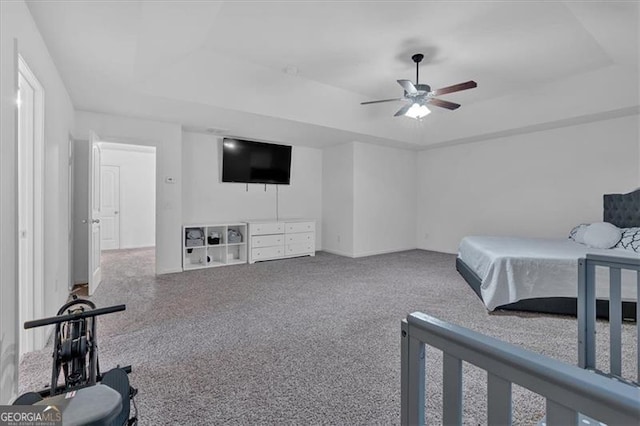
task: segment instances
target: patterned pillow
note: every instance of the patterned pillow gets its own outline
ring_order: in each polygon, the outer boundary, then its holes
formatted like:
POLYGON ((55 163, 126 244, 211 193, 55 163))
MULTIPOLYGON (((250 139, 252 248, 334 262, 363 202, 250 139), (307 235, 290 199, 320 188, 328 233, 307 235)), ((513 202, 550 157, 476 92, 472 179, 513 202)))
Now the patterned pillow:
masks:
POLYGON ((580 224, 573 228, 570 232, 568 237, 569 239, 581 244, 584 244, 584 235, 586 230, 589 225, 587 224, 580 224))
POLYGON ((640 253, 640 227, 636 227, 632 228, 628 228, 622 229, 622 237, 620 241, 616 246, 616 248, 622 248, 627 250, 634 251, 640 253))

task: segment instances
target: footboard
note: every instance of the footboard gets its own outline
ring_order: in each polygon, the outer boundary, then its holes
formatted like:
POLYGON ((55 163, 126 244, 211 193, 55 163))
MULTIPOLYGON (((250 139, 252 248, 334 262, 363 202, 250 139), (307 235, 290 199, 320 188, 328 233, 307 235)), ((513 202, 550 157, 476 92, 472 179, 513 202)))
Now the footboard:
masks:
MULTIPOLYGON (((596 267, 604 267, 609 269, 609 356, 610 362, 609 371, 605 373, 624 380, 622 369, 622 316, 621 283, 622 271, 626 270, 635 271, 637 276, 636 300, 640 294, 640 259, 636 259, 596 255, 588 255, 584 258, 579 260, 578 283, 578 332, 579 366, 586 369, 597 370, 596 361, 596 296, 595 292, 596 284, 596 267)), ((640 325, 637 321, 640 316, 640 303, 636 303, 637 349, 640 349, 640 325)), ((640 350, 636 350, 638 367, 637 371, 636 384, 640 383, 640 350)))
POLYGON ((401 419, 402 425, 423 425, 425 421, 425 344, 443 351, 443 424, 461 425, 463 393, 462 378, 462 361, 468 362, 487 371, 488 424, 510 425, 512 417, 511 388, 514 383, 524 387, 546 398, 546 425, 578 425, 579 413, 608 424, 640 424, 640 390, 572 365, 567 364, 461 327, 447 323, 422 313, 412 313, 402 322, 401 337, 401 419))

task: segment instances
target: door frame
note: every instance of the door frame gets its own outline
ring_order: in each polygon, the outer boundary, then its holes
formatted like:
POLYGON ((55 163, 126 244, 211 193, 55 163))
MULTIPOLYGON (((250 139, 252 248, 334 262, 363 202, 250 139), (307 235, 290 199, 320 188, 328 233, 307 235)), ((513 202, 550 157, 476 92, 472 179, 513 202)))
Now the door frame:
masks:
POLYGON ((72 292, 74 285, 75 264, 74 255, 74 207, 75 197, 74 193, 75 171, 75 151, 74 147, 75 141, 71 133, 68 136, 68 228, 69 259, 68 272, 68 290, 72 292))
MULTIPOLYGON (((33 282, 25 289, 19 277, 19 300, 18 315, 19 321, 35 319, 44 317, 44 166, 44 122, 45 116, 44 89, 22 56, 18 53, 18 72, 31 87, 34 92, 33 117, 33 145, 32 158, 28 161, 31 169, 27 173, 32 173, 33 181, 33 196, 33 227, 31 235, 27 235, 28 243, 32 245, 33 261, 29 266, 33 268, 33 282), (24 318, 25 303, 31 308, 31 318, 24 318), (29 301, 24 301, 22 296, 26 296, 29 301)), ((41 327, 26 331, 19 323, 20 335, 20 354, 43 348, 46 342, 46 336, 49 328, 41 327)), ((18 255, 19 270, 22 269, 20 254, 20 249, 18 255)))
MULTIPOLYGON (((106 134, 101 134, 99 139, 96 134, 95 139, 104 142, 122 145, 128 147, 134 145, 151 148, 155 149, 155 186, 154 188, 155 194, 155 259, 154 274, 179 272, 183 269, 174 269, 158 271, 158 242, 160 233, 159 229, 160 227, 158 218, 160 210, 159 206, 159 202, 162 198, 159 176, 160 174, 160 166, 164 149, 162 143, 155 139, 147 139, 143 137, 125 137, 117 135, 106 134)), ((86 219, 82 219, 82 225, 88 224, 88 214, 86 219)), ((91 138, 92 130, 89 130, 89 145, 91 138)), ((87 264, 87 262, 83 260, 83 264, 87 264)), ((88 276, 84 282, 88 282, 88 276)), ((75 161, 78 161, 77 155, 75 161)))
POLYGON ((100 229, 100 193, 101 189, 100 174, 101 170, 100 165, 100 158, 101 148, 99 144, 99 136, 94 132, 90 130, 89 142, 88 165, 88 216, 87 220, 88 232, 88 295, 91 297, 101 282, 101 253, 100 246, 101 242, 100 229))

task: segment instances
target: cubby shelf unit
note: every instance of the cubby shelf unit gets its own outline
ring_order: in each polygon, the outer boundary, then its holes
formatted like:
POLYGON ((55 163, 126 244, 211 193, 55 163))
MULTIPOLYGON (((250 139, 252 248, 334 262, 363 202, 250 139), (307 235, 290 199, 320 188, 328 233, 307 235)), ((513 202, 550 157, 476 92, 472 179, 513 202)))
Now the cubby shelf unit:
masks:
POLYGON ((229 265, 247 263, 247 225, 243 223, 230 223, 232 224, 192 225, 183 226, 182 238, 183 242, 183 271, 229 265))

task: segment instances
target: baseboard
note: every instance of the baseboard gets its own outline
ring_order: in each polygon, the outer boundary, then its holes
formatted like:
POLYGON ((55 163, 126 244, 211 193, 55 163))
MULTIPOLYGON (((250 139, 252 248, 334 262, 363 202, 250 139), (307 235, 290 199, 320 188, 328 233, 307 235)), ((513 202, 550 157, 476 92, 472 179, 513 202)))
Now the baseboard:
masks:
POLYGON ((354 253, 348 253, 337 250, 323 248, 321 251, 341 256, 352 258, 358 258, 371 256, 385 254, 393 253, 411 250, 415 250, 417 247, 409 247, 405 248, 399 248, 387 250, 375 251, 366 252, 353 254, 354 253))
POLYGON ((149 249, 157 247, 154 245, 143 245, 141 246, 135 245, 133 246, 122 246, 116 249, 108 249, 111 250, 121 250, 140 249, 149 249))
POLYGON ((458 251, 448 251, 440 249, 432 248, 422 247, 418 246, 420 247, 416 247, 417 249, 432 252, 449 254, 453 254, 457 255, 458 253, 458 251))
POLYGON ((385 250, 373 251, 358 253, 353 256, 355 258, 367 257, 372 256, 399 252, 413 250, 417 249, 417 247, 413 246, 411 247, 401 248, 397 248, 385 250))
POLYGON ((174 273, 179 273, 183 272, 183 269, 181 268, 168 268, 170 269, 156 270, 156 275, 160 275, 174 273))
POLYGON ((337 250, 323 248, 323 249, 316 251, 320 251, 328 253, 345 257, 353 258, 354 257, 352 254, 344 252, 337 250))

